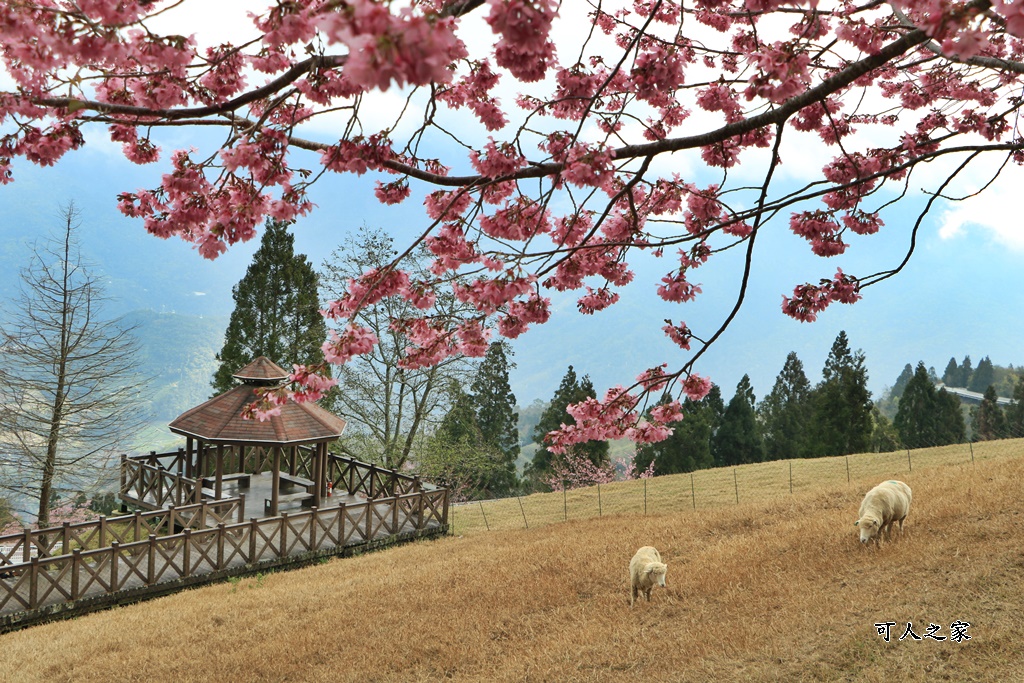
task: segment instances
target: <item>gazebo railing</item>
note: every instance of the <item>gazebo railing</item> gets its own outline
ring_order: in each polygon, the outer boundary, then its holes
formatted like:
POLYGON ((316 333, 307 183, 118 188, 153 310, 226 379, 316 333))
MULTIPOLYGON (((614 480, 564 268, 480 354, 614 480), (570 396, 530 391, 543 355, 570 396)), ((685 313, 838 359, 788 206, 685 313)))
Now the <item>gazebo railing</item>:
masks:
MULTIPOLYGON (((123 456, 121 491, 131 496, 131 502, 144 502, 148 507, 161 503, 179 505, 198 501, 195 479, 187 477, 181 473, 194 470, 197 478, 213 476, 212 458, 203 458, 206 465, 202 471, 186 462, 186 453, 181 448, 176 452, 123 456)), ((415 476, 343 456, 328 454, 327 479, 335 489, 352 495, 359 494, 374 499, 417 492, 425 488, 432 488, 415 476)), ((263 446, 227 447, 224 453, 224 473, 240 472, 254 474, 271 470, 273 463, 272 448, 263 446)), ((281 469, 291 474, 313 480, 315 450, 307 445, 294 448, 285 448, 282 454, 281 469)))

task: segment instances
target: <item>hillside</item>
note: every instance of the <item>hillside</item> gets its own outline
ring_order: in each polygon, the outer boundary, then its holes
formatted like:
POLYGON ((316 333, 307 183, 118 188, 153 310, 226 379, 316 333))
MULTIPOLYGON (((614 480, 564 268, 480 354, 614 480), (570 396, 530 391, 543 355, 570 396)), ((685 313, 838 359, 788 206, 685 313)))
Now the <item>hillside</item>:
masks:
POLYGON ((876 550, 859 546, 852 526, 863 491, 878 482, 875 476, 747 503, 654 515, 625 514, 517 530, 480 533, 406 546, 300 570, 222 584, 120 609, 6 635, 0 654, 0 681, 439 681, 854 681, 1013 680, 1018 677, 1024 571, 1020 545, 1024 522, 1022 441, 1005 442, 1004 455, 975 463, 928 467, 900 476, 914 488, 914 503, 905 536, 876 550), (656 544, 669 566, 668 588, 633 608, 629 607, 626 566, 636 547, 656 544), (897 640, 910 621, 920 637, 935 623, 948 639, 952 622, 969 622, 969 642, 897 640), (875 622, 895 622, 889 644, 876 633, 875 622))

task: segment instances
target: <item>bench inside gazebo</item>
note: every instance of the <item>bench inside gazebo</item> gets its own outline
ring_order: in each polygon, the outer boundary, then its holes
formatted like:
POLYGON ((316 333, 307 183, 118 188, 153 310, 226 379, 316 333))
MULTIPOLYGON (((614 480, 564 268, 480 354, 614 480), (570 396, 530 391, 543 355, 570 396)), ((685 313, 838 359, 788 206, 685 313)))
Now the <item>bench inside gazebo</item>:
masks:
POLYGON ((258 391, 281 387, 288 379, 288 372, 262 355, 233 375, 241 384, 184 413, 170 423, 169 430, 186 438, 183 468, 185 477, 201 482, 201 498, 220 500, 228 494, 243 494, 245 502, 244 518, 278 515, 281 508, 337 504, 355 496, 334 496, 327 472, 328 444, 341 438, 346 422, 312 402, 298 403, 290 399, 280 406, 280 413, 264 421, 242 418, 243 408, 259 399, 258 391))

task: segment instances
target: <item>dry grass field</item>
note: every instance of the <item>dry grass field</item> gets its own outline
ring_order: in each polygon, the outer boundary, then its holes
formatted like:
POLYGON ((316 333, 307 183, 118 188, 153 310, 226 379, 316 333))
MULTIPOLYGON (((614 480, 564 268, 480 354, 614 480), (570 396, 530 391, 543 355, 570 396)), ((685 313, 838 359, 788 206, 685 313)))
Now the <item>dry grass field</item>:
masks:
POLYGON ((814 485, 757 496, 735 503, 692 508, 688 476, 676 478, 687 490, 674 511, 624 512, 568 522, 481 532, 469 527, 459 536, 411 545, 289 572, 215 585, 136 605, 0 636, 0 680, 25 682, 358 681, 1007 681, 1021 680, 1024 634, 1024 456, 1024 442, 1014 440, 972 464, 934 464, 898 474, 914 488, 914 502, 905 535, 877 550, 860 546, 853 523, 863 493, 882 479, 871 473, 814 485), (669 567, 667 588, 630 608, 626 565, 638 546, 657 545, 669 567), (909 621, 920 637, 935 623, 947 641, 899 639, 909 621), (970 641, 950 642, 950 623, 969 622, 970 641), (876 633, 875 622, 895 622, 888 644, 876 633))

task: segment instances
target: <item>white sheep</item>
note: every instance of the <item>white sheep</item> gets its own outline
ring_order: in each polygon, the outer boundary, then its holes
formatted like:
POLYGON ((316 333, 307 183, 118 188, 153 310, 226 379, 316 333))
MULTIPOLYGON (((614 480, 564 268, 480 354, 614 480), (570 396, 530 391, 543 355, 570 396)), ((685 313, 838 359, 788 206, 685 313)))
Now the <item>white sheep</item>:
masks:
POLYGON ((902 534, 903 524, 909 512, 912 496, 910 487, 902 481, 890 480, 877 485, 866 494, 859 511, 859 518, 855 525, 859 528, 861 544, 865 544, 874 541, 877 546, 880 542, 881 536, 884 532, 887 540, 891 540, 891 531, 893 523, 898 522, 902 534))
POLYGON ((660 554, 654 547, 646 546, 638 549, 630 562, 629 568, 631 584, 631 607, 636 601, 639 591, 643 592, 647 600, 650 601, 652 588, 656 586, 665 586, 665 578, 667 570, 667 565, 661 562, 660 554))

